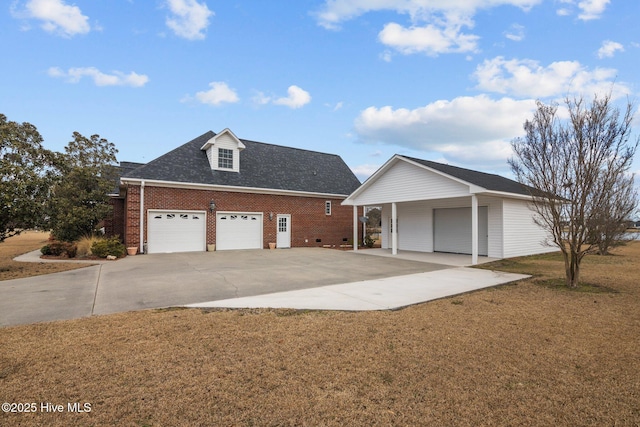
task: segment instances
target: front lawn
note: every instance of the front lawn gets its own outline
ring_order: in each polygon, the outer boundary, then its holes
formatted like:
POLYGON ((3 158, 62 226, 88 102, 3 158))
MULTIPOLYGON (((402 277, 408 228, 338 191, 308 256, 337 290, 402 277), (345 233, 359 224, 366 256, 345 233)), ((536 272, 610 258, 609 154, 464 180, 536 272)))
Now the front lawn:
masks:
POLYGON ((86 267, 88 264, 68 263, 47 263, 43 262, 35 263, 19 262, 13 261, 13 258, 40 248, 48 243, 49 232, 26 231, 16 236, 10 237, 0 244, 0 281, 34 276, 65 271, 86 267))
POLYGON ((0 329, 0 401, 65 404, 65 413, 0 413, 0 425, 95 426, 126 425, 131 426, 208 425, 237 426, 385 426, 389 425, 478 426, 635 426, 640 424, 640 242, 618 249, 613 257, 588 256, 583 269, 584 281, 606 292, 567 292, 544 283, 562 276, 563 262, 552 255, 504 261, 501 268, 536 275, 533 279, 422 304, 396 311, 354 313, 281 310, 153 310, 0 329), (91 413, 68 413, 66 404, 75 402, 90 403, 91 413))

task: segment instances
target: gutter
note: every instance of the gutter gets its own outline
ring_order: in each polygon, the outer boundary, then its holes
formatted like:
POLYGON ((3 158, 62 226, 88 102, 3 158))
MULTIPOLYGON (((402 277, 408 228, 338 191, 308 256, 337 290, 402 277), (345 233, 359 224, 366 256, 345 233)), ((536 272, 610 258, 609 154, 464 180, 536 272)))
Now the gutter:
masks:
POLYGON ((294 190, 273 189, 256 187, 247 187, 207 184, 189 183, 185 183, 170 181, 152 180, 148 180, 136 178, 122 178, 121 181, 125 184, 139 185, 146 182, 147 185, 152 186, 172 188, 192 189, 201 190, 219 191, 249 193, 276 195, 286 195, 306 197, 331 198, 346 198, 349 194, 338 194, 330 193, 310 192, 294 190))
POLYGON ((140 244, 139 253, 144 255, 144 198, 144 194, 145 182, 143 179, 140 183, 140 239, 139 246, 140 244))

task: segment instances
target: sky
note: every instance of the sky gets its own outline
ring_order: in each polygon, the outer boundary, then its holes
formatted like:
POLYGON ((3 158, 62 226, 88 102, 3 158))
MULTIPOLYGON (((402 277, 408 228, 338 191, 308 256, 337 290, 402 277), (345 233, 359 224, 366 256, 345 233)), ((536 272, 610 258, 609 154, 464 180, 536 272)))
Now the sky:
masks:
MULTIPOLYGON (((566 97, 611 93, 617 105, 640 101, 640 2, 636 0, 228 0, 8 0, 0 10, 1 81, 0 110, 9 120, 34 124, 44 138, 44 147, 62 152, 76 130, 87 137, 96 133, 117 145, 119 161, 148 162, 210 130, 217 133, 229 127, 238 138, 337 154, 341 156, 362 182, 396 153, 510 177, 511 140, 523 135, 523 122, 532 117, 536 102, 561 102, 566 97)), ((640 134, 640 114, 635 115, 634 139, 640 134)), ((631 168, 640 175, 640 153, 631 168)))

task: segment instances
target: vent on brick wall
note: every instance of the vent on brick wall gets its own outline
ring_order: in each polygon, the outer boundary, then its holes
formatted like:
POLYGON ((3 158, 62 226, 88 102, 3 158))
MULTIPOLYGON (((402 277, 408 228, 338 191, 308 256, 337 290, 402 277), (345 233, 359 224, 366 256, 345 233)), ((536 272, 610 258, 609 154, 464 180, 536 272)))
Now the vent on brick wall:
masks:
POLYGON ((321 239, 317 238, 319 239, 316 239, 317 244, 318 243, 321 243, 321 239))
POLYGON ((342 239, 344 241, 342 242, 347 242, 348 241, 348 237, 347 239, 346 237, 342 239))

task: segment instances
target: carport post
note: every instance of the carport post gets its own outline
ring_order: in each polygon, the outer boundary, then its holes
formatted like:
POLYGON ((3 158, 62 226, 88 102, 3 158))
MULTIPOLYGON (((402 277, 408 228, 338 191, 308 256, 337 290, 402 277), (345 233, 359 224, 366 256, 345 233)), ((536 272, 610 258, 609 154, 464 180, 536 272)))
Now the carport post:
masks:
POLYGON ((358 250, 358 229, 359 231, 358 222, 358 206, 354 204, 353 209, 353 250, 356 251, 358 250))
POLYGON ((471 197, 472 235, 472 259, 471 261, 472 265, 476 265, 478 262, 478 202, 476 194, 472 194, 471 197))
POLYGON ((392 255, 397 255, 398 247, 398 235, 397 224, 398 226, 397 217, 397 206, 396 202, 392 202, 392 216, 391 225, 392 255))

